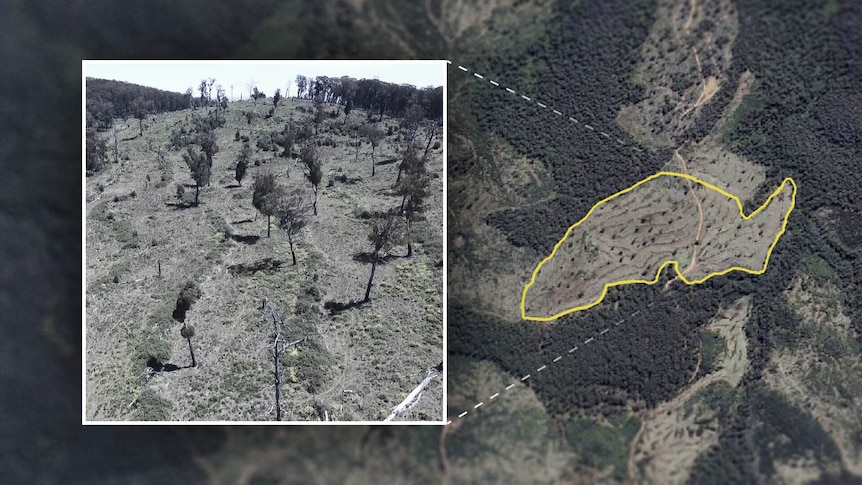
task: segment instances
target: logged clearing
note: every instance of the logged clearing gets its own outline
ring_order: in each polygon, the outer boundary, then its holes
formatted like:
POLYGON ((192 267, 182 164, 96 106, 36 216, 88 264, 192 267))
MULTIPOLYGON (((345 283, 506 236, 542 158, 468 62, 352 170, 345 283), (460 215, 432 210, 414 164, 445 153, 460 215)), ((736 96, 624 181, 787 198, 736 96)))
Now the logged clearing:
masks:
MULTIPOLYGON (((272 220, 271 236, 267 238, 267 219, 252 206, 253 178, 266 170, 275 174, 279 184, 310 202, 314 197, 301 163, 255 144, 291 122, 309 122, 313 103, 291 98, 280 105, 271 119, 265 116, 272 103, 232 102, 224 114, 227 124, 214 130, 219 148, 213 159, 211 184, 200 191, 200 206, 184 203, 177 199, 177 185, 194 195, 195 187, 179 150, 166 149, 177 130, 191 125, 191 109, 148 117, 141 137, 137 123, 117 121, 120 161, 87 178, 86 417, 90 420, 248 421, 274 419, 273 360, 269 352, 273 326, 261 313, 263 298, 287 311, 282 338, 289 342, 308 336, 307 340, 281 353, 283 419, 296 421, 333 420, 381 420, 425 378, 427 370, 443 361, 442 250, 444 160, 441 146, 430 150, 427 165, 430 183, 424 218, 412 227, 414 256, 405 258, 406 246, 400 243, 384 254, 376 269, 370 304, 332 313, 323 309, 325 302, 344 303, 362 300, 370 273, 368 219, 372 213, 398 207, 403 199, 393 189, 404 144, 401 120, 386 117, 378 125, 387 134, 375 151, 376 173, 372 178, 372 145, 351 146, 357 126, 367 121, 364 110, 322 120, 313 139, 324 163, 317 217, 308 213, 306 226, 294 237, 297 265, 293 265, 287 237, 272 220), (180 290, 188 279, 196 281, 202 293, 185 317, 197 330, 191 341, 198 365, 191 368, 189 346, 172 314, 180 290), (254 151, 241 187, 233 177, 242 136, 248 136, 254 151), (146 376, 150 357, 179 368, 146 376), (300 299, 312 303, 314 311, 303 319, 292 315, 300 299), (159 165, 155 149, 163 146, 164 161, 159 165), (254 113, 250 122, 243 114, 254 113)), ((442 420, 444 388, 439 378, 428 387, 418 405, 397 419, 402 420, 442 420)))
MULTIPOLYGON (((796 277, 785 295, 789 305, 801 319, 800 328, 794 330, 797 336, 791 345, 777 346, 771 353, 764 379, 771 388, 784 395, 793 403, 810 413, 820 425, 834 440, 841 454, 843 465, 853 474, 862 476, 862 417, 858 410, 862 408, 862 360, 859 356, 859 346, 851 326, 851 320, 845 313, 841 292, 832 282, 818 281, 804 273, 796 277)), ((792 482, 809 468, 799 463, 788 463, 778 473, 792 482)))
POLYGON ((637 283, 655 283, 666 264, 674 264, 678 275, 688 284, 699 283, 716 274, 738 269, 753 273, 764 271, 769 253, 781 234, 793 204, 796 188, 792 181, 786 179, 762 206, 744 218, 739 200, 717 188, 680 173, 661 172, 597 204, 583 219, 571 227, 549 256, 538 265, 523 292, 522 309, 525 319, 552 320, 565 314, 589 308, 602 300, 609 287, 637 283))
POLYGON ((633 73, 633 80, 645 88, 645 96, 639 103, 621 106, 616 121, 643 145, 654 147, 674 147, 683 142, 686 133, 695 123, 703 106, 709 103, 727 81, 726 74, 731 64, 731 51, 739 29, 736 8, 730 0, 663 0, 658 2, 656 21, 641 49, 641 61, 633 73))
POLYGON ((745 327, 750 315, 752 297, 743 297, 728 307, 720 310, 707 327, 721 336, 727 345, 716 364, 715 370, 695 382, 673 399, 642 415, 642 427, 632 442, 629 460, 629 477, 652 483, 674 484, 686 482, 697 457, 718 441, 720 430, 720 414, 728 411, 734 390, 739 384, 748 363, 745 327))

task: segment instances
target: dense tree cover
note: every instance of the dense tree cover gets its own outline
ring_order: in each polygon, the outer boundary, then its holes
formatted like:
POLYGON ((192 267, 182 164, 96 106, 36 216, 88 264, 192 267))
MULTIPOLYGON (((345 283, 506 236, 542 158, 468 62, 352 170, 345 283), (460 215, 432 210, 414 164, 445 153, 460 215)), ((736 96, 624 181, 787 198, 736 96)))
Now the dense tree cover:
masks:
POLYGON ((393 117, 404 117, 408 106, 417 105, 423 107, 425 118, 442 120, 443 100, 443 87, 428 87, 420 88, 407 84, 395 84, 373 79, 356 79, 346 76, 338 77, 317 76, 313 78, 300 75, 296 78, 298 98, 319 99, 323 102, 342 105, 350 104, 351 109, 357 107, 372 112, 393 117))
MULTIPOLYGON (((146 108, 145 112, 154 114, 185 109, 189 107, 189 99, 186 94, 166 91, 130 83, 87 77, 86 82, 86 109, 88 114, 92 116, 96 128, 101 131, 108 129, 112 120, 116 118, 124 119, 137 116, 142 106, 146 108)), ((145 118, 145 114, 139 119, 145 118)))

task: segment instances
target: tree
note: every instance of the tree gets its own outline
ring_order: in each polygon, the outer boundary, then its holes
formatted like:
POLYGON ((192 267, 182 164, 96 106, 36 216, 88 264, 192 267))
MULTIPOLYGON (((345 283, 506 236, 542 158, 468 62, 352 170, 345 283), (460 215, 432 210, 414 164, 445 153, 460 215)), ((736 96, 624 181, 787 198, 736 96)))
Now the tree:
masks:
POLYGON ((409 133, 407 144, 411 146, 414 141, 422 120, 424 119, 425 109, 420 105, 416 104, 412 104, 405 110, 405 117, 406 125, 409 133))
POLYGON ((187 149, 187 153, 183 154, 183 159, 190 169, 191 175, 196 184, 195 203, 196 207, 199 203, 199 190, 201 187, 209 184, 211 173, 211 165, 207 160, 207 156, 205 152, 196 153, 190 145, 187 149))
POLYGON ((314 106, 314 114, 313 121, 315 125, 315 135, 318 131, 319 124, 325 119, 324 103, 320 97, 316 97, 313 102, 314 106))
POLYGON ((277 109, 277 107, 282 98, 280 89, 281 88, 277 89, 273 97, 273 109, 277 109))
POLYGON ((143 121, 154 108, 154 104, 152 100, 145 99, 141 97, 137 97, 130 104, 133 116, 139 120, 140 137, 143 135, 143 121))
POLYGON ((257 89, 257 87, 254 87, 253 90, 251 97, 254 99, 256 105, 256 101, 261 99, 265 99, 266 97, 265 93, 262 92, 257 89))
POLYGON ((256 176, 254 181, 252 202, 254 207, 262 214, 267 216, 267 237, 270 237, 271 219, 277 204, 278 197, 281 190, 277 183, 274 173, 268 172, 264 172, 256 176))
POLYGON ((345 117, 344 123, 346 124, 346 123, 348 119, 349 115, 353 108, 353 101, 352 99, 348 99, 344 107, 345 117))
POLYGON ((306 225, 307 207, 301 196, 294 194, 285 194, 278 198, 274 212, 279 226, 287 234, 293 262, 293 266, 297 264, 294 248, 294 238, 302 228, 306 225))
POLYGON ((365 293, 364 302, 370 301, 370 294, 373 282, 376 266, 378 264, 380 253, 387 251, 399 241, 399 218, 396 211, 390 211, 385 214, 372 219, 369 224, 368 240, 372 243, 373 248, 372 259, 372 267, 370 276, 365 293))
POLYGON ((217 106, 222 112, 226 111, 228 103, 228 99, 222 86, 218 84, 217 89, 217 106))
POLYGON ((112 128, 113 150, 114 159, 114 163, 119 163, 119 145, 118 130, 115 124, 112 128))
POLYGON ((252 150, 248 142, 245 142, 238 156, 237 163, 235 171, 235 178, 241 187, 241 181, 245 174, 249 163, 252 150))
POLYGON ((245 117, 247 121, 247 125, 250 125, 251 121, 254 119, 255 115, 255 113, 251 111, 246 111, 244 114, 245 117))
POLYGON ((425 159, 418 156, 417 149, 411 145, 403 152, 403 160, 398 166, 398 173, 395 184, 396 187, 400 183, 402 172, 410 173, 419 171, 424 172, 425 170, 425 159))
POLYGON ((184 95, 187 100, 188 104, 188 108, 193 109, 193 91, 191 87, 190 87, 185 91, 184 95))
POLYGON ((425 210, 425 201, 428 195, 429 179, 428 175, 423 171, 415 171, 407 174, 400 186, 398 192, 402 197, 401 211, 405 218, 405 231, 407 243, 407 258, 412 256, 412 247, 411 228, 414 223, 420 220, 425 210))
POLYGON ((300 156, 302 162, 306 167, 305 177, 310 183, 314 193, 313 210, 313 214, 317 216, 317 204, 319 196, 319 187, 323 177, 322 164, 318 153, 314 145, 308 144, 302 150, 300 156))
POLYGON ((304 93, 305 93, 307 85, 307 81, 306 77, 301 75, 296 75, 297 93, 297 98, 301 98, 304 93))
POLYGON ((86 161, 86 171, 99 171, 107 160, 107 146, 105 140, 97 135, 96 129, 86 129, 86 146, 85 155, 86 161))
POLYGON ((429 120, 425 123, 426 127, 426 132, 427 136, 426 145, 423 156, 423 158, 427 158, 428 151, 430 150, 432 143, 434 139, 437 135, 439 129, 437 119, 433 120, 429 120))
POLYGON ((212 99, 212 88, 215 82, 215 78, 209 78, 207 82, 207 104, 208 108, 211 103, 212 99))
POLYGON ((292 123, 286 123, 284 129, 279 135, 276 141, 278 145, 282 147, 283 151, 280 156, 283 157, 290 157, 292 149, 298 134, 298 129, 296 125, 292 123))
POLYGON ((385 134, 382 130, 371 124, 367 124, 362 126, 362 135, 367 138, 372 145, 372 176, 375 176, 375 151, 380 142, 384 138, 385 134))
POLYGON ((180 331, 182 337, 187 339, 188 344, 192 361, 191 366, 196 368, 196 361, 192 346, 191 339, 195 334, 195 330, 193 326, 187 323, 184 323, 180 331))
POLYGON ((202 79, 198 86, 198 90, 200 93, 201 106, 208 106, 207 97, 207 83, 206 79, 202 79))
POLYGON ((201 134, 197 138, 197 142, 201 147, 202 151, 205 153, 207 162, 211 170, 213 162, 213 157, 219 150, 214 133, 212 132, 206 132, 201 134))

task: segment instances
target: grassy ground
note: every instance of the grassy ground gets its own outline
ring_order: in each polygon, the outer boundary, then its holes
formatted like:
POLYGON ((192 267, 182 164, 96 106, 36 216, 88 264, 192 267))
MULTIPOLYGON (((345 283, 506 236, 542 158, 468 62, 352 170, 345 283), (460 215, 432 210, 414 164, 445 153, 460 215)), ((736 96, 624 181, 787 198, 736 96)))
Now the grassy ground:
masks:
MULTIPOLYGON (((194 185, 178 150, 166 150, 165 162, 160 168, 154 147, 168 146, 172 131, 191 126, 191 110, 158 115, 146 121, 142 137, 136 123, 119 122, 119 161, 87 179, 87 359, 86 382, 88 419, 274 420, 273 362, 266 348, 273 328, 259 310, 263 297, 289 311, 283 334, 292 341, 311 334, 309 340, 282 354, 284 420, 319 420, 326 414, 337 420, 380 420, 424 378, 427 370, 443 360, 442 293, 443 160, 441 147, 430 150, 428 168, 432 175, 426 220, 414 228, 414 256, 406 259, 406 246, 396 246, 377 269, 371 303, 331 316, 321 308, 326 301, 345 302, 362 299, 371 267, 360 256, 370 250, 362 212, 397 208, 401 199, 392 191, 398 164, 392 162, 403 144, 396 119, 385 118, 380 126, 393 129, 376 150, 376 175, 371 177, 371 145, 362 144, 357 161, 355 148, 349 145, 357 126, 365 122, 364 111, 325 120, 317 130, 324 173, 318 210, 296 239, 297 266, 292 266, 287 239, 274 224, 271 237, 266 237, 266 218, 257 214, 250 201, 254 176, 265 169, 276 173, 278 182, 312 200, 312 190, 298 164, 254 146, 257 138, 283 128, 286 121, 311 119, 310 101, 290 100, 280 105, 272 119, 263 117, 271 103, 233 102, 228 107, 225 126, 215 131, 220 150, 214 156, 211 185, 200 190, 200 206, 182 207, 176 196, 178 183, 194 194, 194 185), (199 365, 191 369, 188 342, 179 335, 180 325, 171 317, 179 291, 189 279, 197 282, 203 293, 185 317, 197 330, 191 342, 199 365), (242 143, 235 141, 235 132, 249 137, 255 153, 241 187, 234 179, 234 166, 242 143), (150 356, 180 367, 147 380, 145 370, 150 356), (301 321, 292 315, 298 296, 312 302, 315 310, 301 321), (258 115, 249 125, 242 114, 248 110, 258 115)), ((443 389, 440 380, 431 383, 418 406, 399 418, 407 420, 441 420, 443 412, 443 389)))

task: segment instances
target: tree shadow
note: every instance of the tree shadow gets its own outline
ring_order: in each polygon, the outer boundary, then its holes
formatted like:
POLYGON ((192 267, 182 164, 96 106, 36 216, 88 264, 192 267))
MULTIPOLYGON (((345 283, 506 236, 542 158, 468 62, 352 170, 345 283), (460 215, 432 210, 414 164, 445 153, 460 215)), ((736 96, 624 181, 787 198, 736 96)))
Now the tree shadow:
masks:
POLYGON ((165 204, 166 206, 171 207, 175 210, 179 210, 188 209, 194 207, 198 207, 196 206, 198 205, 193 202, 184 202, 172 203, 170 202, 165 204))
MULTIPOLYGON (((373 262, 374 252, 358 252, 353 255, 352 259, 355 261, 366 264, 370 264, 373 262)), ((378 257, 378 264, 382 265, 386 264, 391 261, 402 257, 402 256, 391 254, 386 254, 388 255, 378 257)))
POLYGON ((226 189, 231 189, 243 187, 241 185, 235 184, 229 184, 222 187, 226 189))
POLYGON ((231 239, 237 242, 249 245, 253 245, 257 243, 261 236, 253 235, 244 235, 232 234, 231 239))
POLYGON ((247 219, 235 221, 232 221, 231 224, 239 224, 252 223, 253 221, 253 219, 249 218, 247 219))
POLYGON ((380 166, 392 164, 397 162, 399 158, 393 158, 391 159, 382 160, 380 161, 375 163, 376 166, 380 166))
POLYGON ((328 311, 329 315, 336 315, 342 312, 349 310, 353 308, 360 307, 368 302, 361 300, 351 300, 345 303, 341 302, 332 301, 328 301, 324 303, 324 309, 328 311))
POLYGON ((147 367, 151 368, 156 372, 171 372, 192 367, 191 365, 183 366, 178 366, 174 364, 170 363, 162 363, 160 360, 151 355, 147 362, 147 367))

